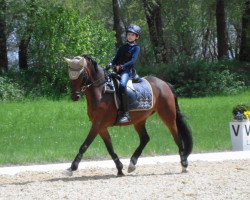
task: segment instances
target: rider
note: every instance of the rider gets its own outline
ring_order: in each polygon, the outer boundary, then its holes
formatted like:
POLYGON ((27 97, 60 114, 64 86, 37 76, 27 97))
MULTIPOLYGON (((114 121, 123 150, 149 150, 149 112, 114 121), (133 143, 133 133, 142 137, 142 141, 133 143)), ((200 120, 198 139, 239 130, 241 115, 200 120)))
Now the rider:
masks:
POLYGON ((121 111, 119 115, 117 120, 118 124, 125 123, 129 122, 130 120, 128 109, 128 104, 127 89, 126 89, 128 81, 134 76, 136 75, 135 72, 134 67, 140 51, 140 47, 136 42, 140 35, 141 29, 139 26, 131 24, 132 25, 129 25, 126 31, 126 35, 127 39, 126 44, 122 45, 118 50, 115 57, 114 58, 111 63, 112 66, 114 66, 114 71, 118 74, 119 74, 121 78, 120 85, 120 89, 119 87, 121 98, 121 105, 122 103, 121 111))

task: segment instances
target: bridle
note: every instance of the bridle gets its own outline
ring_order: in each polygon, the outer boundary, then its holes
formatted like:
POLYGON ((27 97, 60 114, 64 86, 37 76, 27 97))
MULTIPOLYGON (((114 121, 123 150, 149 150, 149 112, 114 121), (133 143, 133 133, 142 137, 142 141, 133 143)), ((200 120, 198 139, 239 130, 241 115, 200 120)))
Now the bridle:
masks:
MULTIPOLYGON (((80 77, 82 80, 82 82, 80 91, 75 91, 73 92, 77 95, 80 95, 81 92, 85 94, 85 92, 88 88, 93 87, 97 87, 102 85, 106 82, 106 78, 105 76, 101 76, 101 77, 94 81, 91 81, 90 78, 89 71, 88 73, 87 67, 82 67, 82 69, 80 69, 78 73, 79 73, 79 77, 76 79, 75 80, 79 79, 80 77), (101 80, 104 79, 104 81, 99 84, 96 84, 101 80), (86 81, 83 81, 84 80, 86 81)), ((69 68, 69 70, 77 71, 78 70, 74 70, 70 68, 69 68)), ((75 79, 70 79, 73 80, 75 79)))

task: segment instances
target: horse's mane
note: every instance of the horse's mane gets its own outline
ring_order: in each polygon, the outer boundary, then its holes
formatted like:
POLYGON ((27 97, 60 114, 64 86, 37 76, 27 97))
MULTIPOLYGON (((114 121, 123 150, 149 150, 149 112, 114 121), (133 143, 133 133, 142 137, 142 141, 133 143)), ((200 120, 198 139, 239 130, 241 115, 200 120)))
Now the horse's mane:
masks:
POLYGON ((98 73, 98 65, 96 61, 89 55, 85 54, 83 54, 82 57, 83 57, 92 63, 94 67, 96 73, 97 71, 98 73))

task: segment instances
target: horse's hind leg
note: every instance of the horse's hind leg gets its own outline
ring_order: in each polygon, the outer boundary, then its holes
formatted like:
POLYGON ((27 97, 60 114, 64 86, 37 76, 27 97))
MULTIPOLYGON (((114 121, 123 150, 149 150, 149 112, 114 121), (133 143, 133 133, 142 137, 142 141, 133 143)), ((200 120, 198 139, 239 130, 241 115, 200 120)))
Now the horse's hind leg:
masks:
POLYGON ((182 138, 179 134, 178 128, 176 122, 176 113, 175 109, 169 109, 167 112, 166 109, 158 109, 158 113, 162 120, 169 129, 177 146, 178 146, 180 158, 181 158, 182 172, 186 172, 187 170, 188 165, 187 156, 184 156, 184 148, 182 138))
POLYGON ((118 176, 122 176, 124 175, 122 171, 123 167, 123 165, 119 159, 116 153, 114 152, 112 143, 111 138, 106 128, 105 130, 104 130, 100 132, 100 136, 101 136, 103 140, 110 155, 115 163, 116 167, 118 171, 117 177, 118 176))
POLYGON ((179 149, 179 153, 182 167, 182 172, 187 172, 188 163, 187 158, 187 156, 185 156, 184 146, 181 136, 179 135, 178 128, 176 130, 175 126, 176 127, 175 123, 171 126, 173 127, 169 126, 170 132, 171 132, 175 142, 177 145, 179 149))
POLYGON ((140 140, 140 144, 136 150, 135 151, 130 160, 130 163, 128 169, 128 173, 129 173, 133 172, 136 168, 135 166, 138 160, 138 159, 146 145, 149 142, 150 138, 147 132, 145 126, 145 122, 147 121, 144 121, 134 125, 135 128, 139 136, 140 140))

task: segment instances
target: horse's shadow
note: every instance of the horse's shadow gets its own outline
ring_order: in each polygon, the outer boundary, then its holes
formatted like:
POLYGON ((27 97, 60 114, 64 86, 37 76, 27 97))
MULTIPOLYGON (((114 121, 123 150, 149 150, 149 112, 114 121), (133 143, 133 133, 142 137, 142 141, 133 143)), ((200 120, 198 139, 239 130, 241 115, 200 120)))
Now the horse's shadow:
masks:
MULTIPOLYGON (((117 176, 113 174, 107 175, 96 175, 90 176, 92 175, 83 176, 69 176, 54 178, 49 179, 41 180, 38 182, 54 182, 61 181, 66 182, 83 181, 81 182, 100 180, 105 180, 121 178, 127 178, 132 177, 130 178, 143 177, 162 176, 170 176, 178 174, 181 174, 181 172, 169 172, 165 173, 157 173, 139 174, 127 174, 123 176, 117 176)), ((33 180, 35 181, 31 181, 17 182, 6 184, 9 185, 24 185, 31 184, 38 181, 38 180, 33 180)), ((0 185, 0 186, 4 186, 5 185, 0 185)))
POLYGON ((15 182, 4 184, 0 184, 0 187, 4 187, 6 185, 24 185, 31 184, 35 182, 54 182, 61 181, 66 182, 83 181, 100 180, 105 180, 113 178, 117 178, 117 176, 115 175, 95 175, 93 176, 80 176, 76 177, 72 176, 68 176, 55 178, 50 178, 42 180, 22 181, 24 182, 15 182))
POLYGON ((56 178, 45 180, 47 182, 54 182, 61 181, 66 182, 79 181, 83 181, 100 180, 106 180, 114 178, 118 178, 117 177, 116 175, 96 175, 92 176, 81 176, 77 177, 71 176, 72 177, 66 176, 68 177, 62 177, 56 178))
POLYGON ((49 182, 64 181, 64 182, 81 181, 89 181, 102 180, 115 179, 120 178, 139 177, 143 177, 160 176, 169 176, 179 174, 181 174, 181 172, 168 172, 166 173, 161 173, 155 174, 157 173, 141 174, 127 174, 123 176, 109 175, 96 175, 92 176, 88 175, 89 176, 69 177, 64 177, 49 179, 45 181, 49 182))

